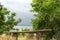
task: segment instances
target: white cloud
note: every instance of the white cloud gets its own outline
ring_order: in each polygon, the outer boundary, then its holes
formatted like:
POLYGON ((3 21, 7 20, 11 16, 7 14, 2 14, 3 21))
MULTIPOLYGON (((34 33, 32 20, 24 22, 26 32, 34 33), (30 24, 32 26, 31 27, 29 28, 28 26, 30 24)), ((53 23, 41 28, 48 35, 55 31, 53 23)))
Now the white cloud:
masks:
POLYGON ((28 12, 31 7, 30 6, 31 0, 0 0, 1 3, 9 9, 17 12, 28 12))

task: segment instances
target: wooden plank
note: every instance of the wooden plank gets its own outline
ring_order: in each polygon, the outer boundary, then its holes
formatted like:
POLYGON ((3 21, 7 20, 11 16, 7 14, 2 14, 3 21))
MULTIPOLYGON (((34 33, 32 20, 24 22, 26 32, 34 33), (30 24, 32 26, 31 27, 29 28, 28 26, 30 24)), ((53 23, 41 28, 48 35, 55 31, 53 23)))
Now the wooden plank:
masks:
POLYGON ((50 29, 42 29, 44 30, 39 30, 33 31, 29 31, 25 32, 27 31, 21 32, 17 31, 13 32, 15 31, 9 32, 12 33, 14 36, 15 34, 16 40, 18 40, 18 35, 16 34, 21 33, 36 33, 36 40, 39 40, 39 36, 40 38, 39 33, 43 34, 41 33, 50 32, 52 30, 50 29))
POLYGON ((18 40, 18 33, 13 33, 14 39, 17 40, 18 40))
POLYGON ((52 30, 50 29, 42 29, 44 30, 40 30, 32 31, 26 31, 22 32, 18 31, 12 31, 9 33, 33 33, 40 32, 40 33, 44 32, 42 33, 46 32, 50 32, 52 30))
POLYGON ((39 39, 40 36, 38 32, 36 34, 36 40, 40 40, 39 39))

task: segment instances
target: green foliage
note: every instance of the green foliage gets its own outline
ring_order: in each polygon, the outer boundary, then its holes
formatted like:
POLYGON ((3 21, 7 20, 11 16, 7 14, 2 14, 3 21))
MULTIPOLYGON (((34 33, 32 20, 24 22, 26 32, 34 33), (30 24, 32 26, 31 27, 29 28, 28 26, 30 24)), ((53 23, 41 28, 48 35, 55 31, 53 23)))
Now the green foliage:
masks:
POLYGON ((51 35, 55 34, 56 31, 60 29, 60 0, 33 0, 31 4, 32 8, 32 11, 37 13, 33 15, 35 15, 35 19, 32 19, 32 22, 31 22, 33 26, 34 31, 35 30, 44 29, 52 29, 52 31, 53 31, 51 35))
POLYGON ((58 25, 60 22, 59 20, 60 20, 60 12, 59 11, 60 11, 60 1, 59 0, 33 0, 33 3, 31 4, 32 5, 33 11, 37 12, 37 14, 35 14, 36 18, 32 20, 32 24, 33 24, 33 26, 35 27, 35 26, 38 27, 37 29, 40 27, 41 28, 42 25, 42 28, 44 27, 45 28, 46 27, 46 28, 52 28, 55 29, 55 28, 53 28, 53 27, 59 27, 59 25, 58 25), (58 21, 59 23, 57 24, 58 21), (40 26, 38 27, 38 26, 40 26), (56 25, 55 24, 56 24, 56 25), (53 26, 53 27, 52 26, 53 26))
MULTIPOLYGON (((23 33, 20 35, 25 36, 28 38, 32 38, 34 36, 33 33, 23 33)), ((31 30, 27 28, 23 29, 22 27, 22 32, 27 32, 31 30)))
POLYGON ((14 31, 15 29, 18 33, 19 29, 17 28, 13 28, 14 31))
POLYGON ((14 17, 16 16, 16 13, 15 12, 11 12, 8 10, 6 9, 8 8, 2 7, 4 6, 0 4, 0 33, 3 33, 8 31, 12 29, 13 29, 14 25, 17 25, 20 21, 21 23, 20 19, 16 21, 14 17))
MULTIPOLYGON (((22 27, 22 32, 26 32, 31 30, 27 28, 23 29, 22 27)), ((24 33, 22 33, 22 36, 26 36, 26 34, 24 33)))
POLYGON ((31 30, 27 28, 23 29, 22 27, 22 32, 29 31, 31 30))

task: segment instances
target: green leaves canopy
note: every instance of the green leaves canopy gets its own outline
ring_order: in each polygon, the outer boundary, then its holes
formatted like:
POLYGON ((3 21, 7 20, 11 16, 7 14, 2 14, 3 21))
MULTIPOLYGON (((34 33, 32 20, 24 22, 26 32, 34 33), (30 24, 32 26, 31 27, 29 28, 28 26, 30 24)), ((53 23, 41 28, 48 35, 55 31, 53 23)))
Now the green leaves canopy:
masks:
POLYGON ((16 16, 16 13, 15 12, 11 12, 6 9, 8 8, 2 7, 4 6, 0 4, 0 33, 6 32, 12 29, 13 29, 14 25, 17 25, 20 21, 21 23, 21 19, 19 19, 16 21, 14 17, 16 16))
POLYGON ((47 33, 46 38, 46 40, 48 39, 48 40, 53 37, 54 34, 56 34, 56 31, 59 30, 60 30, 60 0, 33 0, 31 4, 32 8, 32 12, 35 12, 37 14, 34 14, 35 18, 31 20, 33 21, 31 22, 33 26, 34 31, 35 30, 46 29, 51 29, 53 30, 49 33, 47 33))
POLYGON ((33 0, 31 4, 32 8, 32 11, 38 13, 33 15, 35 15, 35 19, 32 20, 32 23, 34 30, 45 29, 51 29, 55 30, 60 29, 60 24, 59 26, 60 22, 59 19, 60 21, 60 0, 33 0))

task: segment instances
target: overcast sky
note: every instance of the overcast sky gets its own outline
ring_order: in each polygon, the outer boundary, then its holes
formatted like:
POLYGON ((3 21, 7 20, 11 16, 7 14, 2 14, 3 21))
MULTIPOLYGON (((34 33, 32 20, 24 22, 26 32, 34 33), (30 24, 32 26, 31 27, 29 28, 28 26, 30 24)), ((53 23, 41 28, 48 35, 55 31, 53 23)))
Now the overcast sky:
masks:
POLYGON ((18 25, 25 26, 31 26, 30 22, 33 17, 33 13, 29 12, 30 9, 31 11, 31 5, 29 4, 33 1, 31 0, 0 0, 1 4, 8 8, 9 10, 17 13, 16 18, 15 16, 16 19, 21 18, 22 20, 22 22, 18 25))
POLYGON ((31 0, 0 0, 0 1, 3 5, 7 7, 11 10, 18 12, 20 11, 21 12, 27 12, 31 6, 30 7, 31 0))

